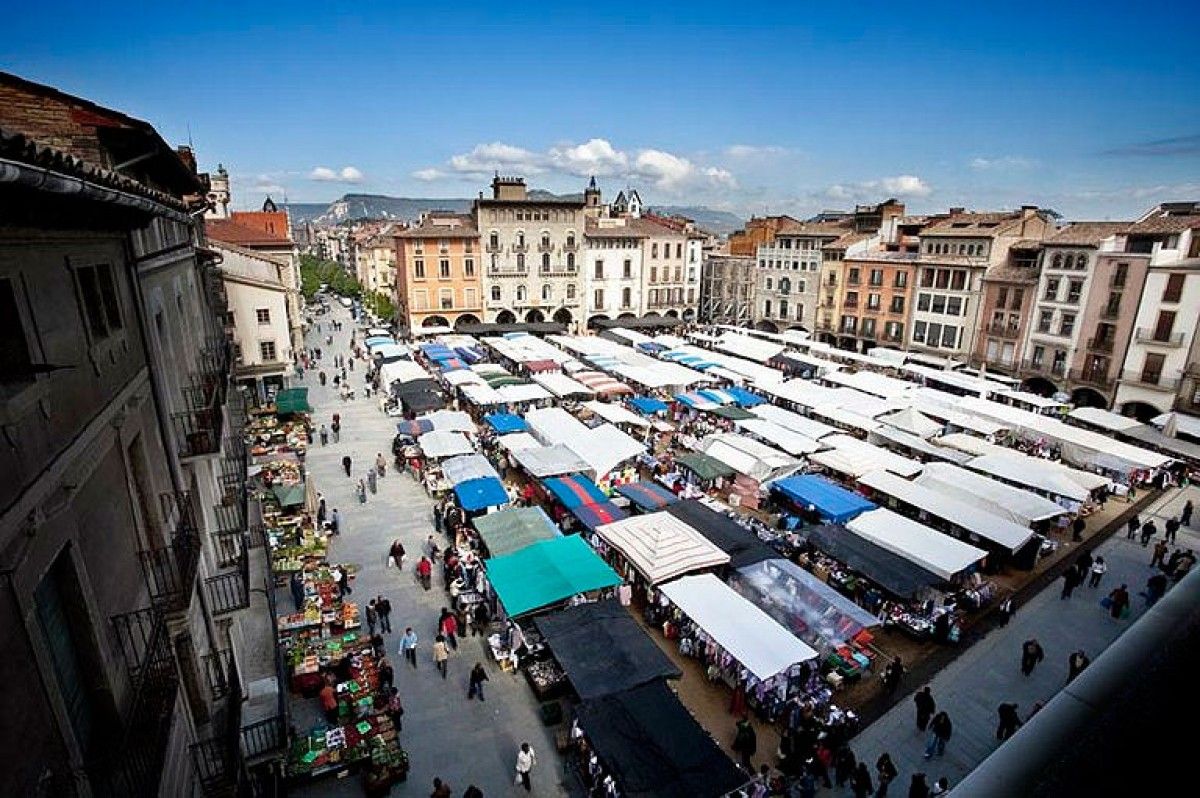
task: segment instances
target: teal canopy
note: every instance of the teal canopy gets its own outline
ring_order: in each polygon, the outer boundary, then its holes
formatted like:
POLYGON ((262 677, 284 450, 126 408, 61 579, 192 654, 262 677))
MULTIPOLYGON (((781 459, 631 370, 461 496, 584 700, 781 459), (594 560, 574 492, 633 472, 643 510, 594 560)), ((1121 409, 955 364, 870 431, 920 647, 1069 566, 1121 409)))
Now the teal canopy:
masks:
POLYGON ((272 492, 282 508, 298 506, 304 504, 306 494, 305 485, 302 483, 290 485, 276 485, 272 486, 272 492))
POLYGON ((277 415, 286 415, 298 413, 310 413, 312 409, 308 401, 308 388, 293 388, 279 391, 275 398, 276 410, 277 415))
POLYGON ((573 535, 533 543, 511 554, 485 561, 488 578, 508 614, 515 617, 557 603, 577 594, 618 585, 622 579, 578 536, 573 535))
POLYGON ((552 539, 560 535, 559 531, 541 507, 524 507, 504 510, 476 517, 473 522, 489 553, 494 557, 502 557, 516 552, 538 541, 552 539))

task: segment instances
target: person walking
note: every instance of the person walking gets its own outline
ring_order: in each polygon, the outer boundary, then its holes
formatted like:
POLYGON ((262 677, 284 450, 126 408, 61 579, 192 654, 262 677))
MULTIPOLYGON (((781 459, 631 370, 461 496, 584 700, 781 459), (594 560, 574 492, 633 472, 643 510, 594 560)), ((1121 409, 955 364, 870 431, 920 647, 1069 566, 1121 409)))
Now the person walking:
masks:
MULTIPOLYGON (((1150 562, 1150 567, 1161 567, 1169 550, 1169 546, 1166 540, 1158 540, 1155 544, 1151 561, 1150 562)), ((1167 524, 1167 537, 1170 538, 1171 534, 1171 524, 1174 519, 1167 524)))
POLYGON ((752 772, 751 760, 757 750, 757 734, 746 714, 736 723, 734 740, 731 747, 733 751, 739 755, 739 762, 748 772, 752 772))
POLYGON ((908 793, 908 798, 929 798, 930 794, 930 788, 926 779, 926 774, 922 773, 914 773, 911 778, 911 781, 908 793))
POLYGON ((404 711, 398 689, 394 687, 390 687, 389 696, 386 712, 397 732, 402 730, 402 718, 404 711))
POLYGON ((374 635, 378 619, 378 613, 375 599, 371 599, 365 610, 365 614, 369 632, 370 635, 374 635))
POLYGON ((389 550, 390 565, 399 569, 403 567, 403 561, 406 554, 405 548, 399 538, 393 540, 389 550))
POLYGON ((999 622, 1002 627, 1006 626, 1015 612, 1012 596, 1010 595, 1005 598, 998 607, 999 617, 999 622))
POLYGON ((1152 576, 1147 581, 1145 590, 1142 594, 1146 600, 1146 606, 1150 607, 1157 603, 1165 594, 1168 584, 1168 579, 1165 573, 1159 572, 1152 576))
POLYGON ((1001 741, 1007 740, 1022 724, 1018 712, 1018 705, 1015 703, 1001 703, 998 708, 998 725, 996 733, 996 738, 1001 741))
POLYGON ((390 621, 390 615, 392 610, 391 601, 382 595, 378 595, 375 601, 375 604, 379 619, 381 631, 388 634, 392 634, 392 627, 390 621))
POLYGON ((432 564, 428 557, 423 556, 418 563, 416 567, 416 571, 419 581, 427 592, 431 589, 432 564))
POLYGON ((1176 543, 1177 537, 1177 533, 1180 527, 1180 521, 1174 518, 1166 520, 1165 527, 1165 539, 1168 543, 1172 544, 1176 543))
POLYGON ((350 576, 347 568, 344 566, 338 569, 338 574, 337 583, 343 597, 350 595, 353 592, 349 584, 350 576))
POLYGON ((377 494, 377 472, 374 468, 367 472, 367 486, 372 494, 377 494))
POLYGON ((432 649, 433 658, 435 662, 435 666, 445 681, 448 673, 448 666, 449 650, 447 646, 445 637, 440 634, 436 636, 432 649))
POLYGON ((377 670, 380 686, 388 692, 394 687, 394 669, 387 657, 382 657, 377 664, 377 670))
POLYGON ((1183 526, 1186 526, 1190 528, 1193 511, 1193 502, 1190 498, 1185 504, 1181 513, 1180 520, 1183 526))
POLYGON ((843 745, 838 751, 834 759, 835 782, 838 788, 842 788, 851 781, 855 773, 858 763, 855 755, 848 745, 843 745))
POLYGON ((295 571, 289 579, 289 585, 296 612, 300 612, 304 605, 305 594, 304 593, 304 579, 301 571, 295 571))
POLYGON ((1143 548, 1148 547, 1149 542, 1158 532, 1153 520, 1149 520, 1141 527, 1141 544, 1143 548))
POLYGON ((485 602, 480 601, 475 607, 472 615, 471 636, 487 636, 487 630, 490 623, 490 613, 485 602))
POLYGON ((365 504, 367 500, 367 488, 364 480, 360 478, 356 486, 356 493, 360 503, 365 504))
POLYGON ((522 742, 516 758, 516 781, 522 785, 527 792, 531 791, 531 772, 536 763, 536 756, 534 751, 528 742, 522 742))
POLYGON ((1072 524, 1072 538, 1073 542, 1082 542, 1082 534, 1086 527, 1086 523, 1081 516, 1077 516, 1072 524))
POLYGON ((333 508, 330 518, 330 534, 335 535, 340 535, 340 515, 337 508, 333 508))
POLYGON ((342 467, 348 479, 351 475, 352 460, 350 456, 347 455, 342 457, 342 467))
POLYGON ((318 527, 322 527, 326 519, 327 514, 326 503, 325 499, 322 496, 319 500, 317 511, 317 519, 318 527))
POLYGON ((1074 590, 1082 580, 1078 569, 1075 564, 1071 564, 1063 574, 1063 586, 1060 599, 1065 600, 1070 598, 1074 590))
POLYGON ((1031 674, 1037 664, 1044 659, 1044 652, 1039 642, 1036 639, 1032 638, 1025 641, 1022 646, 1021 667, 1022 674, 1027 677, 1031 674))
POLYGON ((876 776, 878 780, 878 786, 875 793, 876 798, 884 798, 888 793, 889 784, 898 776, 898 771, 889 754, 885 752, 877 759, 876 766, 876 776))
POLYGON ((1129 606, 1130 602, 1130 597, 1128 592, 1127 585, 1123 583, 1111 592, 1108 597, 1110 602, 1109 608, 1111 616, 1115 619, 1121 619, 1123 614, 1129 606))
POLYGON ((1127 523, 1127 530, 1126 539, 1130 541, 1134 539, 1141 524, 1137 514, 1135 512, 1129 519, 1127 523))
POLYGON ((384 477, 386 474, 386 470, 387 462, 382 453, 378 453, 375 462, 376 469, 380 478, 384 477))
POLYGON ((418 642, 418 638, 412 627, 407 627, 400 641, 400 650, 404 658, 414 669, 417 668, 417 662, 416 651, 418 642))
POLYGON ((1068 666, 1069 670, 1067 684, 1071 682, 1089 666, 1090 660, 1083 650, 1077 650, 1071 654, 1068 660, 1068 666))
POLYGON ((320 441, 322 446, 327 446, 329 434, 326 425, 322 424, 320 428, 319 433, 320 441))
POLYGON ((1088 584, 1089 588, 1094 588, 1098 587, 1101 580, 1107 569, 1107 564, 1102 556, 1098 556, 1093 563, 1090 572, 1090 579, 1088 584))
POLYGON ((948 794, 950 789, 948 777, 943 776, 937 779, 931 789, 929 794, 931 798, 939 798, 948 794))
POLYGON ((883 674, 883 683, 886 693, 890 695, 895 692, 901 681, 905 672, 900 656, 896 656, 887 666, 883 674))
POLYGON ((457 650, 457 634, 459 629, 456 615, 443 606, 441 617, 439 623, 439 630, 451 649, 457 650))
POLYGON ((452 792, 449 784, 444 782, 436 776, 433 780, 433 790, 429 798, 452 798, 452 792))
POLYGON ((478 695, 480 702, 484 701, 483 682, 490 680, 481 662, 477 662, 471 671, 469 677, 468 701, 478 695))
POLYGON ((869 798, 874 789, 869 769, 865 761, 860 761, 857 765, 853 776, 850 783, 855 798, 869 798))
POLYGON ((340 710, 338 701, 333 686, 329 683, 327 675, 325 682, 319 692, 319 700, 327 722, 331 725, 336 725, 338 720, 340 710))
POLYGON ((914 702, 916 706, 916 723, 918 730, 925 731, 929 722, 936 710, 936 703, 931 692, 931 687, 927 685, 914 695, 914 702))
POLYGON ((944 710, 934 716, 930 724, 930 731, 924 754, 924 759, 930 759, 934 755, 943 756, 947 744, 952 735, 953 725, 949 716, 944 710))

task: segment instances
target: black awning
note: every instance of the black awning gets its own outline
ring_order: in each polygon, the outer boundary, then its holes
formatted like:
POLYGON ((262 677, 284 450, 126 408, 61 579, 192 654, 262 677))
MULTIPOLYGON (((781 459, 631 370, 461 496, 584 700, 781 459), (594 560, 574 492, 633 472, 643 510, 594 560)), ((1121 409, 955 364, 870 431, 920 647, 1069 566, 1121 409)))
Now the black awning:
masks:
POLYGON ((768 559, 779 557, 779 553, 725 514, 716 511, 693 499, 678 502, 666 508, 667 512, 695 529, 720 549, 730 555, 729 568, 736 569, 768 559))
POLYGON ((540 617, 535 622, 580 697, 586 700, 630 689, 660 678, 679 678, 681 673, 625 608, 616 601, 610 600, 579 605, 540 617))
POLYGON ((748 780, 685 708, 665 682, 658 680, 634 689, 584 702, 577 710, 580 725, 607 771, 612 773, 622 794, 634 798, 717 798, 740 787, 748 780))
POLYGON ((528 322, 524 323, 494 323, 460 324, 455 327, 455 332, 466 335, 497 335, 514 332, 523 332, 541 334, 558 334, 566 331, 566 325, 558 322, 528 322))
POLYGON ((392 387, 392 393, 402 404, 405 409, 414 413, 420 413, 439 409, 445 406, 446 398, 437 382, 431 379, 420 379, 402 383, 394 383, 392 387))
POLYGON ((641 329, 659 327, 674 327, 684 324, 682 320, 674 318, 652 314, 636 318, 598 319, 590 323, 592 326, 602 329, 622 328, 629 329, 641 329))
POLYGON ((810 527, 800 530, 799 534, 816 548, 843 563, 849 568, 862 574, 896 596, 903 598, 911 598, 924 588, 941 584, 946 580, 920 566, 848 531, 842 526, 829 524, 810 527))

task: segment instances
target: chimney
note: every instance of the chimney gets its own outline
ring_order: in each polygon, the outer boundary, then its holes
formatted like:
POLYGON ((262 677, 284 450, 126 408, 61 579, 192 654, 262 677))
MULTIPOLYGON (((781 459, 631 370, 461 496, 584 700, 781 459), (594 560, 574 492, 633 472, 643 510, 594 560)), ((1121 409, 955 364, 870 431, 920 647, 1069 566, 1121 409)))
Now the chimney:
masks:
POLYGON ((1039 209, 1037 205, 1021 205, 1021 217, 1024 219, 1029 219, 1036 215, 1039 209))
POLYGON ((492 181, 493 199, 500 200, 512 200, 521 201, 527 199, 527 192, 524 179, 520 177, 503 177, 497 174, 492 181))
POLYGON ((950 215, 960 215, 965 213, 965 207, 952 207, 948 209, 950 215))

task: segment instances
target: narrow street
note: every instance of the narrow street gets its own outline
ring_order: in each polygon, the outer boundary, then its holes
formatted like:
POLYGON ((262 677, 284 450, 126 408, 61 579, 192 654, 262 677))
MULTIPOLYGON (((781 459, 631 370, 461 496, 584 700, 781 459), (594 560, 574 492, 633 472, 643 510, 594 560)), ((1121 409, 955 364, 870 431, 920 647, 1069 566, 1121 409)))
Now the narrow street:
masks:
MULTIPOLYGON (((405 708, 401 741, 411 760, 408 782, 393 788, 393 795, 428 795, 435 776, 448 783, 456 797, 472 782, 488 796, 517 794, 513 784, 516 753, 521 742, 529 741, 539 758, 533 773, 533 794, 543 796, 567 795, 562 762, 554 748, 553 729, 543 726, 535 697, 521 674, 501 673, 480 638, 463 638, 450 660, 448 679, 439 679, 430 651, 439 611, 449 601, 436 568, 433 589, 426 593, 415 579, 413 568, 432 529, 432 502, 412 477, 394 473, 390 449, 397 421, 381 414, 376 400, 363 398, 363 361, 346 373, 357 394, 354 400, 342 402, 332 384, 334 354, 348 354, 351 331, 356 329, 347 310, 334 302, 330 314, 318 317, 322 333, 314 325, 307 335, 308 347, 320 347, 328 384, 322 388, 314 370, 295 384, 309 387, 315 441, 306 458, 308 476, 326 500, 329 510, 340 510, 341 534, 330 542, 329 561, 357 565, 352 597, 363 609, 372 596, 385 595, 393 602, 392 633, 384 636, 405 708), (389 462, 388 473, 365 504, 359 504, 354 487, 381 451, 389 462), (485 702, 467 700, 467 675, 476 661, 483 662, 488 673, 485 702), (419 635, 418 668, 414 671, 397 651, 406 625, 419 635), (322 447, 315 432, 336 413, 342 415, 341 441, 322 447), (397 537, 409 552, 403 572, 387 567, 387 551, 397 537), (347 478, 342 469, 342 456, 352 457, 352 479, 347 478), (329 332, 332 319, 343 322, 342 332, 329 332), (333 347, 324 342, 333 334, 333 347)), ((358 778, 319 780, 294 792, 303 796, 357 796, 363 794, 358 778)), ((320 715, 316 700, 292 697, 292 720, 296 726, 317 721, 320 715)), ((285 589, 278 592, 281 608, 291 602, 285 589)))

